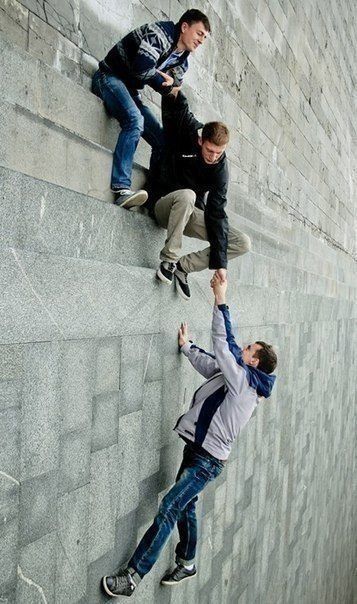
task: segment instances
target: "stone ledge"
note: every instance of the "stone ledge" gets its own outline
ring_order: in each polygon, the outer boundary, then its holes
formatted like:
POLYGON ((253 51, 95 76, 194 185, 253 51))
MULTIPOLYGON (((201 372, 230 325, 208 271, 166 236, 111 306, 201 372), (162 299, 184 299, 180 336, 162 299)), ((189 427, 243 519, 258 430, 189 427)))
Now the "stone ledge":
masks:
MULTIPOLYGON (((158 283, 153 270, 82 259, 57 257, 9 248, 0 254, 3 290, 7 294, 2 309, 2 344, 38 341, 106 337, 136 333, 142 334, 172 331, 172 326, 180 324, 183 315, 189 312, 193 329, 204 331, 211 318, 212 297, 208 284, 209 275, 205 271, 191 277, 192 299, 187 307, 172 289, 158 283)), ((314 321, 328 321, 353 315, 353 301, 341 300, 306 293, 290 292, 239 284, 232 269, 230 299, 234 315, 239 310, 241 326, 267 326, 278 323, 291 325, 297 322, 314 321)))
MULTIPOLYGON (((79 137, 82 142, 87 141, 96 145, 111 153, 115 146, 120 128, 116 120, 108 117, 105 112, 102 101, 89 91, 65 76, 55 69, 36 59, 10 42, 0 39, 0 51, 3 58, 0 67, 0 77, 3 83, 1 94, 1 100, 15 106, 18 111, 21 107, 32 115, 47 120, 47 126, 56 126, 79 137)), ((141 139, 136 155, 136 163, 144 168, 148 167, 150 154, 148 145, 141 139)), ((158 114, 158 108, 147 100, 153 110, 158 114)))
MULTIPOLYGON (((0 246, 4 248, 12 247, 38 253, 150 268, 156 268, 166 232, 157 226, 149 217, 138 212, 130 212, 109 204, 103 204, 100 200, 0 167, 0 187, 2 220, 0 246)), ((327 251, 321 242, 306 234, 302 240, 298 227, 289 233, 277 223, 275 232, 269 232, 265 226, 260 226, 240 216, 228 212, 230 221, 233 225, 249 234, 253 245, 251 253, 232 263, 230 271, 244 285, 275 287, 284 290, 326 294, 335 297, 337 284, 340 298, 348 298, 348 288, 353 286, 352 276, 354 268, 352 259, 345 256, 338 259, 327 251)), ((204 248, 206 243, 184 237, 183 253, 204 248)))

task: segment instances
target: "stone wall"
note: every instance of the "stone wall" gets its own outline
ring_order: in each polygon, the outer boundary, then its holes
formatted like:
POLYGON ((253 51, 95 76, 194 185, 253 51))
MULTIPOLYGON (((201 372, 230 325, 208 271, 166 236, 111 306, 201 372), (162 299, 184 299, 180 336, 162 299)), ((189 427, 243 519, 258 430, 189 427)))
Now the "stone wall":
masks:
MULTIPOLYGON (((172 428, 200 380, 176 350, 176 328, 181 320, 188 319, 195 341, 208 348, 212 300, 206 271, 191 277, 193 300, 187 305, 155 280, 154 271, 165 234, 144 215, 113 207, 109 186, 111 155, 119 127, 106 116, 101 101, 90 93, 90 77, 98 61, 119 37, 138 24, 158 19, 176 19, 191 5, 173 0, 122 2, 115 0, 0 0, 0 71, 1 335, 0 358, 0 603, 97 604, 107 601, 99 589, 99 578, 124 562, 149 524, 161 498, 174 479, 182 447, 172 428)), ((245 0, 197 3, 209 16, 214 34, 192 58, 184 89, 196 114, 203 120, 223 118, 231 128, 229 210, 230 221, 252 236, 253 252, 230 265, 229 303, 242 340, 263 339, 275 343, 279 354, 278 382, 273 396, 259 408, 238 440, 223 474, 202 496, 199 507, 200 525, 199 571, 197 579, 172 591, 157 584, 172 559, 175 539, 171 540, 159 561, 132 598, 134 602, 183 602, 246 604, 352 604, 355 531, 353 492, 356 352, 356 61, 356 17, 351 0, 245 0)), ((141 142, 136 156, 135 185, 141 185, 150 150, 141 142)), ((145 99, 159 116, 159 97, 148 90, 145 99)), ((186 241, 185 250, 195 249, 195 242, 186 241)))

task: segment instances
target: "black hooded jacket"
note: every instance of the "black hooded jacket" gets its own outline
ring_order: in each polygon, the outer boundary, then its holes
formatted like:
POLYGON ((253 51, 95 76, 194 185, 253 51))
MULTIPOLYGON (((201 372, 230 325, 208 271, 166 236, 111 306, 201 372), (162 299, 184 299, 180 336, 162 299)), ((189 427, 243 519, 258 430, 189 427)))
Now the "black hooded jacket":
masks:
POLYGON ((151 179, 149 204, 151 208, 159 198, 171 192, 181 189, 192 189, 196 194, 196 206, 203 210, 210 248, 209 269, 227 268, 227 255, 228 221, 225 211, 228 180, 228 170, 226 156, 224 152, 216 164, 208 164, 204 162, 198 140, 198 130, 203 126, 190 111, 186 97, 180 91, 176 98, 172 95, 162 97, 162 119, 166 144, 163 158, 161 162, 158 175, 151 179))

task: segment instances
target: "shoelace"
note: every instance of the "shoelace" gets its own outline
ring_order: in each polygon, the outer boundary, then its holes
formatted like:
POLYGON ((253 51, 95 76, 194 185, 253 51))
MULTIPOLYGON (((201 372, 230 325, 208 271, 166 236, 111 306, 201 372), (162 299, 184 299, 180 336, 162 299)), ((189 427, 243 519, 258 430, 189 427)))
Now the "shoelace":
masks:
POLYGON ((177 566, 173 572, 173 577, 175 577, 179 578, 180 574, 185 567, 182 565, 177 565, 177 566))
POLYGON ((130 573, 125 574, 115 575, 114 588, 115 590, 120 589, 124 587, 130 587, 130 588, 132 592, 135 588, 135 584, 132 579, 130 573))

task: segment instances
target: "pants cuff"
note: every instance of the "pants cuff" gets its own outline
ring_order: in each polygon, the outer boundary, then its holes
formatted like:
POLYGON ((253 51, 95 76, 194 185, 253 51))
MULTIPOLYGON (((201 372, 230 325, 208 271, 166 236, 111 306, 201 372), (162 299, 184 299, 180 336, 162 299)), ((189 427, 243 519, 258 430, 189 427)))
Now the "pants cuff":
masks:
POLYGON ((185 560, 181 558, 177 555, 176 556, 176 560, 175 558, 176 564, 180 564, 184 566, 186 566, 190 565, 194 563, 195 558, 193 558, 190 560, 185 560))
POLYGON ((142 578, 138 573, 133 567, 128 567, 128 570, 132 578, 136 585, 136 586, 141 582, 142 578))
POLYGON ((186 266, 185 268, 185 263, 184 256, 180 257, 182 258, 178 258, 177 262, 180 262, 181 267, 184 272, 188 274, 190 273, 190 272, 186 266))
POLYGON ((177 256, 175 259, 171 258, 169 258, 166 256, 161 252, 160 255, 160 261, 162 262, 175 263, 175 265, 178 261, 179 259, 177 256))

